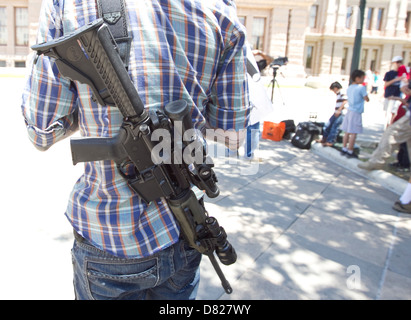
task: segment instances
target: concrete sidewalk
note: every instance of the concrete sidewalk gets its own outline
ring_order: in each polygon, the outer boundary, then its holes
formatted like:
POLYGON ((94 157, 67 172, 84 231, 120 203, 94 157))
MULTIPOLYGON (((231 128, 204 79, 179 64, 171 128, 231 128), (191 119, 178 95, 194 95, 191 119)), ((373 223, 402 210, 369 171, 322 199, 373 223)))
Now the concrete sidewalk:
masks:
MULTIPOLYGON (((402 191, 404 182, 383 174, 362 172, 353 165, 355 161, 342 158, 336 150, 317 146, 308 151, 295 148, 287 141, 275 142, 263 140, 259 153, 264 162, 251 164, 240 159, 232 163, 220 158, 215 159, 221 196, 206 204, 209 214, 215 216, 228 233, 228 238, 238 253, 238 261, 232 266, 221 266, 234 291, 232 295, 225 294, 209 261, 205 256, 201 267, 202 277, 198 299, 411 299, 411 216, 394 211, 391 207, 402 191)), ((38 152, 28 140, 20 106, 23 78, 0 78, 0 96, 4 97, 0 129, 3 135, 2 145, 5 155, 1 157, 2 195, 2 230, 0 240, 4 261, 0 266, 0 299, 27 299, 50 300, 74 299, 70 250, 73 242, 72 230, 64 215, 68 197, 73 185, 83 171, 83 165, 72 166, 69 140, 58 143, 45 153, 38 152)), ((278 106, 273 119, 307 121, 310 110, 318 111, 320 122, 329 117, 328 92, 305 88, 283 88, 282 93, 287 106, 278 106)), ((374 109, 366 119, 366 126, 378 140, 380 125, 371 116, 378 116, 374 109)))
POLYGON ((228 239, 238 252, 238 263, 222 268, 234 291, 231 295, 225 294, 211 265, 205 257, 201 270, 202 278, 198 299, 411 299, 411 216, 393 211, 392 206, 399 194, 380 185, 384 181, 352 170, 357 159, 332 159, 329 154, 335 151, 340 156, 338 151, 331 148, 313 149, 309 151, 294 148, 289 141, 274 142, 263 140, 259 153, 263 160, 256 175, 245 176, 240 173, 247 168, 248 162, 240 159, 235 166, 223 162, 216 165, 223 195, 216 201, 207 205, 210 215, 215 215, 228 234, 228 239))

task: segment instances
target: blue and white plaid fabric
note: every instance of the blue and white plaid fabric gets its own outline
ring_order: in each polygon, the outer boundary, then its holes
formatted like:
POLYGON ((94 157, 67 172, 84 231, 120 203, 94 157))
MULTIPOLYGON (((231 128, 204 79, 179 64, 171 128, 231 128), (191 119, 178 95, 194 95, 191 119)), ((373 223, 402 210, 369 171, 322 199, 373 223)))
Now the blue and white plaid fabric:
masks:
MULTIPOLYGON (((199 129, 207 123, 212 128, 240 130, 246 127, 249 113, 248 90, 246 80, 245 47, 245 30, 238 20, 233 1, 224 0, 126 0, 130 32, 133 39, 129 68, 129 73, 147 109, 160 109, 170 101, 184 99, 190 103, 194 126, 199 129)), ((74 187, 68 203, 66 215, 76 231, 99 248, 117 256, 131 258, 148 256, 178 241, 179 228, 164 199, 160 199, 147 205, 128 187, 127 183, 120 175, 114 163, 110 161, 85 162, 85 171, 74 187)), ((41 56, 34 65, 23 94, 22 109, 31 141, 40 148, 45 149, 67 136, 75 129, 75 120, 78 115, 78 128, 82 137, 111 137, 117 134, 123 120, 117 108, 98 105, 91 99, 92 93, 88 86, 62 78, 52 58, 41 56)), ((45 0, 41 11, 37 43, 53 40, 73 31, 98 18, 95 1, 70 0, 45 0)))

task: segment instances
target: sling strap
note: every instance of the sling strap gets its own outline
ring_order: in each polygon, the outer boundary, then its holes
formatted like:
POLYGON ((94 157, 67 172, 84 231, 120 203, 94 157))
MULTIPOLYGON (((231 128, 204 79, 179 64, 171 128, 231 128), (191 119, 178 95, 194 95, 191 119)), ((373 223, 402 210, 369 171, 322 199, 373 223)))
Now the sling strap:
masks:
POLYGON ((251 61, 247 58, 247 62, 246 66, 247 68, 247 72, 253 79, 254 75, 259 74, 259 72, 255 67, 251 61))
POLYGON ((120 56, 126 68, 128 68, 129 60, 130 56, 131 42, 132 38, 129 36, 128 29, 128 21, 127 16, 126 5, 124 0, 97 0, 98 14, 107 24, 117 44, 120 56))

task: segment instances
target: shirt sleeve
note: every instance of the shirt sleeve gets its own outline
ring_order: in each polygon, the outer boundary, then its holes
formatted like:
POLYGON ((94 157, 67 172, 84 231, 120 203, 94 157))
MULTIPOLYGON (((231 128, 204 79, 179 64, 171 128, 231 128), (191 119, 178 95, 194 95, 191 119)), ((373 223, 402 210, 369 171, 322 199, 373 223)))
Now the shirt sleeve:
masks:
POLYGON ((214 84, 211 100, 208 104, 206 118, 209 125, 213 128, 219 128, 225 130, 233 129, 238 131, 247 127, 249 119, 250 108, 248 89, 246 66, 246 57, 245 34, 235 28, 228 44, 224 51, 220 63, 217 78, 214 84))
MULTIPOLYGON (((53 58, 44 56, 34 57, 29 69, 30 70, 23 93, 22 100, 22 111, 28 132, 30 141, 41 150, 46 150, 53 144, 71 134, 77 129, 77 93, 70 80, 63 78, 60 74, 53 58)), ((51 40, 62 36, 61 26, 58 9, 55 2, 51 1, 43 1, 40 17, 37 42, 39 43, 51 40)))

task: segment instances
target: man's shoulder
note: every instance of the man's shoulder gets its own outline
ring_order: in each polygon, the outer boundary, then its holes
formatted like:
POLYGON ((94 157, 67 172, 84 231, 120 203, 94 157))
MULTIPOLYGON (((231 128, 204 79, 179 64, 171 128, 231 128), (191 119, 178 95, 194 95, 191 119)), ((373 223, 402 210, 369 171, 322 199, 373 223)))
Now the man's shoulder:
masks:
POLYGON ((353 83, 352 85, 351 83, 347 89, 347 94, 348 94, 353 91, 358 87, 358 84, 353 83))
POLYGON ((391 70, 387 72, 386 73, 384 77, 384 79, 388 79, 389 80, 393 79, 397 76, 398 72, 394 70, 391 70))

